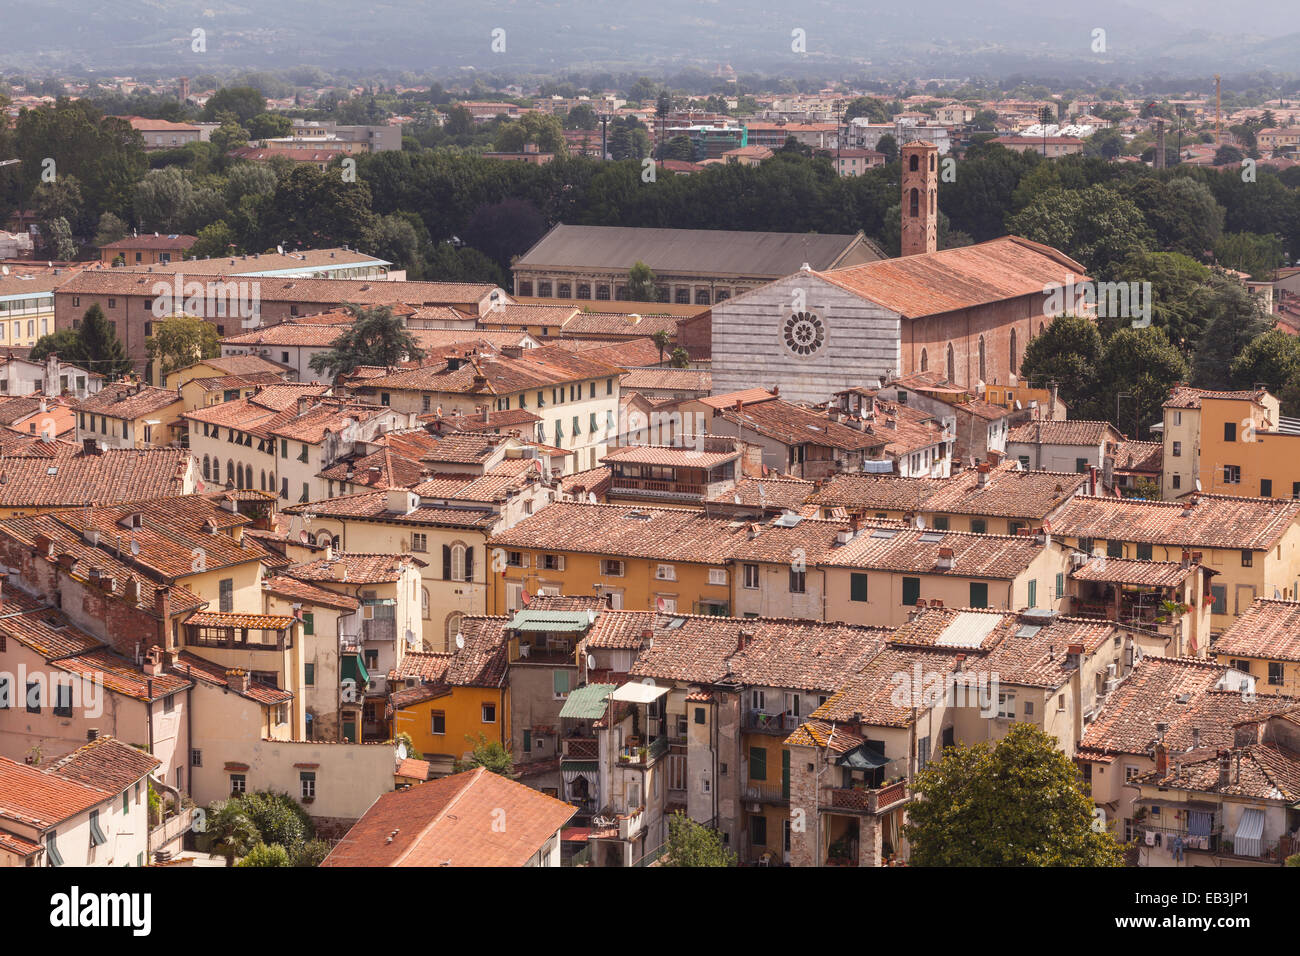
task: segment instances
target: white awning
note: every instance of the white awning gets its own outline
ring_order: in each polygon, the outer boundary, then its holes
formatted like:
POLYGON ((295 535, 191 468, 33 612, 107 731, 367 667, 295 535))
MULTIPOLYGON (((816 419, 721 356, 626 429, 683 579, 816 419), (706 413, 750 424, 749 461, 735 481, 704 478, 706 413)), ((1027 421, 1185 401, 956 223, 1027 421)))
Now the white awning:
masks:
POLYGON ((630 682, 616 689, 611 696, 612 700, 642 704, 648 704, 668 694, 669 690, 667 687, 659 687, 655 685, 630 682))
POLYGON ((1247 808, 1242 812, 1233 842, 1233 851, 1235 855, 1249 856, 1256 857, 1262 855, 1262 848, 1265 817, 1263 809, 1247 808))

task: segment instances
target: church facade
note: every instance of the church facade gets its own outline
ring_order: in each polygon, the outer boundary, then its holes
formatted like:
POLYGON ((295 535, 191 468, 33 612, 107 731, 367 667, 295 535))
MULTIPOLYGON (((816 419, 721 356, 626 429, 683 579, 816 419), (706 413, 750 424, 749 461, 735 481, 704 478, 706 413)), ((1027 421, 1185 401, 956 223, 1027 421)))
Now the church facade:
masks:
POLYGON ((917 372, 929 372, 972 392, 980 384, 1015 385, 1025 345, 1055 317, 1053 290, 1086 277, 1084 267, 1055 249, 1014 236, 936 252, 938 152, 930 143, 912 142, 901 147, 902 257, 819 271, 809 267, 714 305, 708 318, 714 394, 779 385, 783 397, 796 402, 821 403, 838 391, 917 372))

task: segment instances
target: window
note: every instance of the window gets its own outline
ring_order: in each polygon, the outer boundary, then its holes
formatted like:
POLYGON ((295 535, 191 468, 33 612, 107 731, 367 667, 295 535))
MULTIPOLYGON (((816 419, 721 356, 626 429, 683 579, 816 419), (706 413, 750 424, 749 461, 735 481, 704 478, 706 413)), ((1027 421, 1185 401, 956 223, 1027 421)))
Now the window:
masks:
POLYGON ((928 764, 931 751, 930 736, 918 739, 917 746, 917 754, 918 766, 922 768, 928 764))
POLYGON ((553 694, 556 699, 562 699, 567 697, 570 691, 570 672, 566 669, 557 669, 553 671, 553 694))
POLYGON ((1240 553, 1242 567, 1252 567, 1253 563, 1253 552, 1248 549, 1243 549, 1240 553))
POLYGON ((724 586, 727 584, 727 573, 725 569, 709 568, 709 585, 724 586))
POLYGON ((987 523, 985 519, 979 518, 973 518, 971 521, 971 529, 972 533, 981 534, 987 533, 987 523))
POLYGON ((1065 595, 1065 576, 1063 572, 1057 572, 1055 579, 1055 595, 1057 599, 1063 598, 1065 595))
POLYGON ((904 577, 902 580, 902 602, 904 606, 914 606, 920 598, 920 579, 913 577, 904 577))
POLYGON ((766 781, 766 761, 767 753, 766 748, 760 747, 750 747, 749 776, 751 780, 762 781, 766 781))
POLYGON ((1172 457, 1180 457, 1181 455, 1182 443, 1179 441, 1172 441, 1172 457))
POLYGON ((601 571, 602 575, 620 577, 624 576, 624 561, 617 559, 602 559, 601 566, 601 571))
POLYGON ((418 552, 427 552, 428 548, 427 543, 427 533, 413 533, 411 541, 411 550, 418 552))
POLYGON ((1076 458, 1076 473, 1086 473, 1088 470, 1088 459, 1084 458, 1076 458))
POLYGON ((483 703, 481 707, 481 719, 483 723, 496 723, 496 705, 493 703, 483 703))
POLYGON ((190 758, 191 766, 196 767, 202 767, 202 753, 201 749, 191 749, 190 754, 190 758))
POLYGON ((1027 603, 1028 607, 1033 608, 1037 606, 1037 579, 1029 579, 1028 584, 1027 603))
POLYGON ((1211 585, 1210 589, 1213 600, 1212 609, 1212 613, 1217 614, 1224 614, 1228 613, 1227 606, 1227 589, 1226 585, 1211 585))
POLYGON ((1227 484, 1235 484, 1240 483, 1241 470, 1239 465, 1224 465, 1223 470, 1223 481, 1227 484))
POLYGON ((1016 699, 1014 694, 999 693, 998 698, 998 717, 1006 719, 1015 719, 1015 701, 1016 699))
POLYGON ((314 686, 314 663, 304 663, 304 684, 307 686, 314 686))
POLYGON ((1136 555, 1139 560, 1152 560, 1152 545, 1148 543, 1138 543, 1136 546, 1136 555))
POLYGON ((72 717, 72 689, 71 685, 59 683, 55 687, 55 701, 54 712, 56 716, 68 717, 72 717))
POLYGON ((1026 455, 1018 456, 1018 461, 1022 470, 1029 470, 1030 464, 1030 458, 1026 455))
POLYGON ((0 677, 0 709, 11 707, 10 695, 11 691, 10 678, 6 675, 0 677))
POLYGON ((246 774, 230 774, 230 791, 232 796, 239 795, 246 793, 246 774))
POLYGON ((1233 422, 1224 422, 1224 442, 1234 442, 1236 438, 1236 424, 1233 422))
POLYGON ((434 735, 445 735, 446 731, 446 716, 444 711, 433 711, 431 714, 431 720, 430 733, 434 735))
POLYGON ((766 817, 761 815, 754 815, 750 817, 750 830, 751 844, 754 846, 766 846, 767 842, 767 828, 766 817))
POLYGON ((759 589, 759 565, 755 564, 745 564, 743 567, 743 587, 747 589, 759 589))
POLYGON ((1271 479, 1261 479, 1260 486, 1260 497, 1272 497, 1272 483, 1271 479))
POLYGON ((1181 489, 1181 475, 1176 473, 1172 475, 1172 485, 1173 489, 1181 489))
POLYGON ((1123 542, 1119 540, 1109 539, 1107 542, 1107 557, 1116 558, 1124 558, 1123 547, 1123 542))
POLYGON ((1241 659, 1230 659, 1230 667, 1246 674, 1251 674, 1251 663, 1249 660, 1241 659))
POLYGON ((230 613, 233 609, 233 578, 222 579, 219 583, 219 608, 221 613, 230 613))
POLYGON ((789 573, 789 589, 790 593, 805 593, 806 587, 806 572, 802 570, 795 570, 792 568, 789 573))
POLYGON ((675 569, 673 565, 667 564, 658 564, 656 568, 656 579, 673 581, 676 580, 675 569))
POLYGON ((123 814, 129 813, 130 803, 130 791, 125 789, 122 793, 122 810, 123 814))
POLYGON ((314 800, 316 793, 316 775, 314 771, 300 771, 300 789, 301 799, 306 800, 314 800))
POLYGON ((941 530, 945 531, 949 530, 949 518, 945 515, 935 515, 932 520, 932 525, 935 530, 941 530))
POLYGON ((988 608, 988 586, 987 582, 971 582, 969 586, 969 607, 976 608, 988 608))
POLYGON ((1272 686, 1282 686, 1283 682, 1284 668, 1284 664, 1280 662, 1268 662, 1268 684, 1272 686))
POLYGON ((866 602, 869 600, 868 595, 868 575, 864 573, 859 573, 855 572, 850 574, 850 600, 856 602, 866 602))
POLYGON ((52 866, 63 866, 64 862, 56 846, 57 832, 52 830, 47 833, 45 841, 47 856, 52 866))

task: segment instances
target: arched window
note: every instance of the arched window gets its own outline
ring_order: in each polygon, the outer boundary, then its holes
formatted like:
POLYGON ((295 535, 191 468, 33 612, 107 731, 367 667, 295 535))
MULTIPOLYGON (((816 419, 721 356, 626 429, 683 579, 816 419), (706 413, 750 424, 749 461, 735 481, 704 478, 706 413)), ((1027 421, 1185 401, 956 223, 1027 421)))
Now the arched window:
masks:
POLYGON ((947 378, 950 383, 955 381, 955 353, 952 345, 950 342, 947 347, 947 378))
POLYGON ((935 170, 936 157, 934 153, 932 153, 929 158, 929 167, 931 171, 935 170))
POLYGON ((267 476, 265 470, 261 470, 260 475, 260 490, 267 491, 267 476))
POLYGON ((421 602, 422 618, 426 620, 430 619, 430 594, 428 588, 421 588, 421 602))
POLYGON ((1010 333, 1010 347, 1009 352, 1010 362, 1009 369, 1012 374, 1017 373, 1017 341, 1016 332, 1013 328, 1010 333))
POLYGON ((455 650, 456 646, 456 636, 460 631, 460 626, 464 615, 459 612, 453 612, 446 618, 445 641, 445 651, 450 652, 455 650))
POLYGON ((581 299, 591 299, 591 289, 590 284, 584 283, 579 283, 577 286, 576 298, 581 299))
POLYGON ((235 484, 235 471, 234 464, 232 459, 228 459, 226 470, 226 482, 230 484, 235 484))
POLYGON ((909 193, 909 217, 915 217, 919 215, 919 192, 916 188, 912 188, 909 193))
POLYGON ((929 192, 929 196, 930 214, 934 214, 936 210, 936 191, 932 188, 929 192))
POLYGON ((923 348, 920 357, 920 370, 924 373, 928 367, 928 357, 927 350, 923 348))
POLYGON ((983 336, 980 336, 978 345, 979 380, 986 381, 986 364, 985 341, 983 336))
POLYGON ((322 531, 317 536, 316 543, 318 548, 324 548, 327 546, 332 546, 332 539, 330 533, 327 531, 322 531))
POLYGON ((205 453, 203 460, 203 474, 204 478, 210 480, 212 479, 210 458, 205 453))
POLYGON ((909 158, 909 171, 918 171, 919 167, 919 160, 917 155, 914 152, 909 158))
POLYGON ((1045 331, 1045 323, 1040 321, 1040 326, 1039 333, 1040 335, 1044 333, 1045 331))

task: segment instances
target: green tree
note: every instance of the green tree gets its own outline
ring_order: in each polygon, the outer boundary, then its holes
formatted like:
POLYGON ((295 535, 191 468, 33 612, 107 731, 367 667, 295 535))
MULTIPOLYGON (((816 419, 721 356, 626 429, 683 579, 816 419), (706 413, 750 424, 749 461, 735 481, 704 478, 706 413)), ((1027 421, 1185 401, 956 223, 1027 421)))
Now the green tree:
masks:
POLYGON ((474 120, 468 109, 460 105, 456 105, 449 110, 448 117, 444 127, 447 133, 452 136, 468 136, 473 132, 474 120))
POLYGON ((237 798, 215 804, 208 809, 206 833, 210 836, 213 851, 225 857, 229 867, 235 865, 236 858, 246 855, 261 841, 261 835, 237 798))
POLYGON ((235 119, 232 114, 225 114, 226 116, 219 127, 211 132, 210 141, 222 155, 244 146, 248 144, 249 138, 248 132, 235 119))
POLYGON ((85 367, 88 356, 82 350, 82 344, 79 329, 65 328, 41 337, 35 342, 28 356, 31 361, 36 362, 42 361, 51 353, 58 355, 61 362, 85 367))
POLYGON ((281 844, 273 844, 257 843, 248 852, 235 866, 242 867, 291 867, 289 854, 281 844))
POLYGON ((1231 378, 1234 387, 1244 389, 1262 385, 1280 398, 1283 414, 1294 417, 1300 410, 1300 339, 1275 327, 1252 339, 1241 351, 1231 365, 1231 378))
POLYGON ((235 232, 224 221, 219 219, 202 228, 197 232, 195 244, 187 251, 189 255, 196 258, 219 258, 230 254, 238 249, 235 232))
POLYGON ((1259 298, 1235 280, 1222 275, 1214 275, 1198 294, 1198 304, 1205 316, 1206 326, 1193 361, 1193 381, 1197 386, 1207 388, 1226 388, 1231 380, 1233 363, 1249 343, 1268 329, 1269 321, 1259 298))
MULTIPOLYGON (((1210 281, 1211 271, 1187 256, 1176 252, 1139 252, 1130 256, 1116 271, 1117 281, 1151 284, 1152 324, 1164 330, 1171 341, 1187 356, 1194 354, 1204 331, 1206 319, 1199 291, 1210 281)), ((1128 319, 1110 317, 1099 320, 1106 335, 1129 323, 1128 319)))
POLYGON ((1093 830, 1093 802, 1080 786, 1075 765, 1057 749, 1056 740, 1030 723, 1015 723, 1006 736, 991 747, 986 741, 973 746, 956 745, 945 749, 942 757, 919 772, 912 787, 921 798, 909 805, 909 821, 903 828, 911 846, 910 864, 918 866, 1122 866, 1122 850, 1112 834, 1093 830))
POLYGON ((132 363, 126 354, 124 346, 98 304, 94 304, 86 310, 77 330, 82 360, 91 370, 104 374, 109 381, 116 380, 132 370, 132 363))
POLYGON ((41 232, 41 245, 44 252, 50 259, 63 260, 70 260, 75 259, 77 252, 77 247, 72 235, 68 220, 60 216, 50 220, 44 221, 40 224, 41 232))
POLYGON ((1188 366, 1186 360, 1161 329, 1148 327, 1139 329, 1127 328, 1116 331, 1106 342, 1097 366, 1096 402, 1091 406, 1088 417, 1103 420, 1116 419, 1115 426, 1136 439, 1145 439, 1148 427, 1161 419, 1163 404, 1172 385, 1188 380, 1188 366), (1117 401, 1121 410, 1116 413, 1117 401))
POLYGON ((850 123, 854 118, 865 117, 870 123, 877 124, 888 122, 890 117, 882 100, 874 97, 862 96, 854 99, 846 105, 843 115, 844 124, 850 123))
POLYGON ((217 331, 213 324, 202 319, 188 316, 175 316, 152 324, 153 334, 147 340, 149 362, 161 361, 160 381, 164 382, 172 372, 185 368, 203 359, 219 357, 222 351, 217 331))
POLYGON ((1007 228, 1010 233, 1057 248, 1083 264, 1093 278, 1107 278, 1117 265, 1134 253, 1144 251, 1154 239, 1140 208, 1114 190, 1102 185, 1092 185, 1082 189, 1052 187, 1037 195, 1020 212, 1008 217, 1007 228))
POLYGON ((535 145, 541 153, 551 153, 561 156, 567 155, 567 142, 563 133, 563 127, 556 116, 531 112, 523 114, 518 120, 505 123, 498 129, 495 141, 495 150, 503 152, 523 152, 525 144, 535 145))
POLYGON ((655 274, 644 262, 638 260, 630 270, 627 291, 627 296, 630 301, 651 302, 658 300, 657 281, 655 274))
POLYGON ((569 110, 564 122, 564 128, 571 130, 595 130, 599 122, 599 118, 593 108, 589 104, 582 103, 569 110))
POLYGON ((457 773, 469 771, 482 766, 491 772, 507 777, 513 776, 513 757, 499 741, 489 741, 484 735, 480 735, 477 741, 466 734, 466 740, 473 745, 470 756, 464 760, 457 759, 454 763, 454 769, 457 773))
POLYGON ((1226 144, 1221 146, 1216 150, 1213 161, 1215 166, 1222 166, 1229 165, 1234 166, 1240 164, 1245 155, 1241 149, 1235 146, 1226 144))
POLYGON ((348 245, 354 248, 373 233, 375 216, 370 207, 370 190, 364 181, 344 182, 339 168, 333 167, 323 171, 310 164, 296 164, 277 184, 275 192, 258 207, 258 230, 261 241, 244 244, 269 248, 281 243, 291 247, 317 248, 348 245))
POLYGON ((281 114, 273 113, 262 113, 252 117, 244 124, 249 139, 260 140, 285 137, 289 136, 292 130, 292 122, 290 118, 281 114))
POLYGON ((236 798, 243 809, 259 832, 262 842, 289 850, 296 848, 314 836, 314 827, 309 816, 300 804, 290 795, 267 790, 248 793, 236 798))
POLYGON ((392 367, 402 361, 422 359, 424 355, 401 317, 394 315, 388 305, 370 308, 349 304, 344 305, 354 318, 352 323, 344 329, 328 351, 320 352, 313 356, 309 364, 312 369, 335 377, 350 372, 358 366, 392 367))
POLYGON ((204 105, 203 119, 207 122, 221 122, 222 113, 232 113, 237 124, 245 124, 255 116, 266 111, 266 99, 261 92, 250 86, 224 87, 213 94, 204 105))
POLYGON ((301 844, 289 852, 290 865, 297 867, 318 867, 331 850, 330 844, 320 839, 312 839, 301 844))
POLYGON ((899 145, 895 137, 891 134, 884 134, 878 141, 876 145, 876 150, 884 155, 886 164, 891 164, 897 160, 899 156, 899 145))
POLYGON ((100 217, 97 230, 93 240, 95 246, 101 248, 125 237, 129 227, 121 218, 110 212, 105 212, 100 217))
POLYGON ((1088 318, 1071 315, 1055 317, 1043 333, 1033 337, 1026 345, 1020 364, 1020 379, 1044 388, 1053 381, 1057 383, 1059 396, 1071 410, 1073 417, 1080 418, 1096 386, 1097 365, 1102 354, 1102 340, 1097 329, 1088 318))
POLYGON ((720 833, 697 823, 684 813, 677 811, 670 816, 668 823, 669 833, 666 850, 661 864, 666 867, 731 867, 736 865, 736 855, 723 845, 720 833))
POLYGON ((1285 261, 1282 239, 1276 235, 1262 235, 1246 232, 1224 234, 1214 245, 1214 254, 1216 262, 1223 267, 1243 272, 1258 280, 1269 280, 1272 272, 1285 261))
POLYGON ((690 365, 690 356, 686 349, 680 346, 673 349, 671 356, 671 366, 674 368, 688 368, 690 365))

